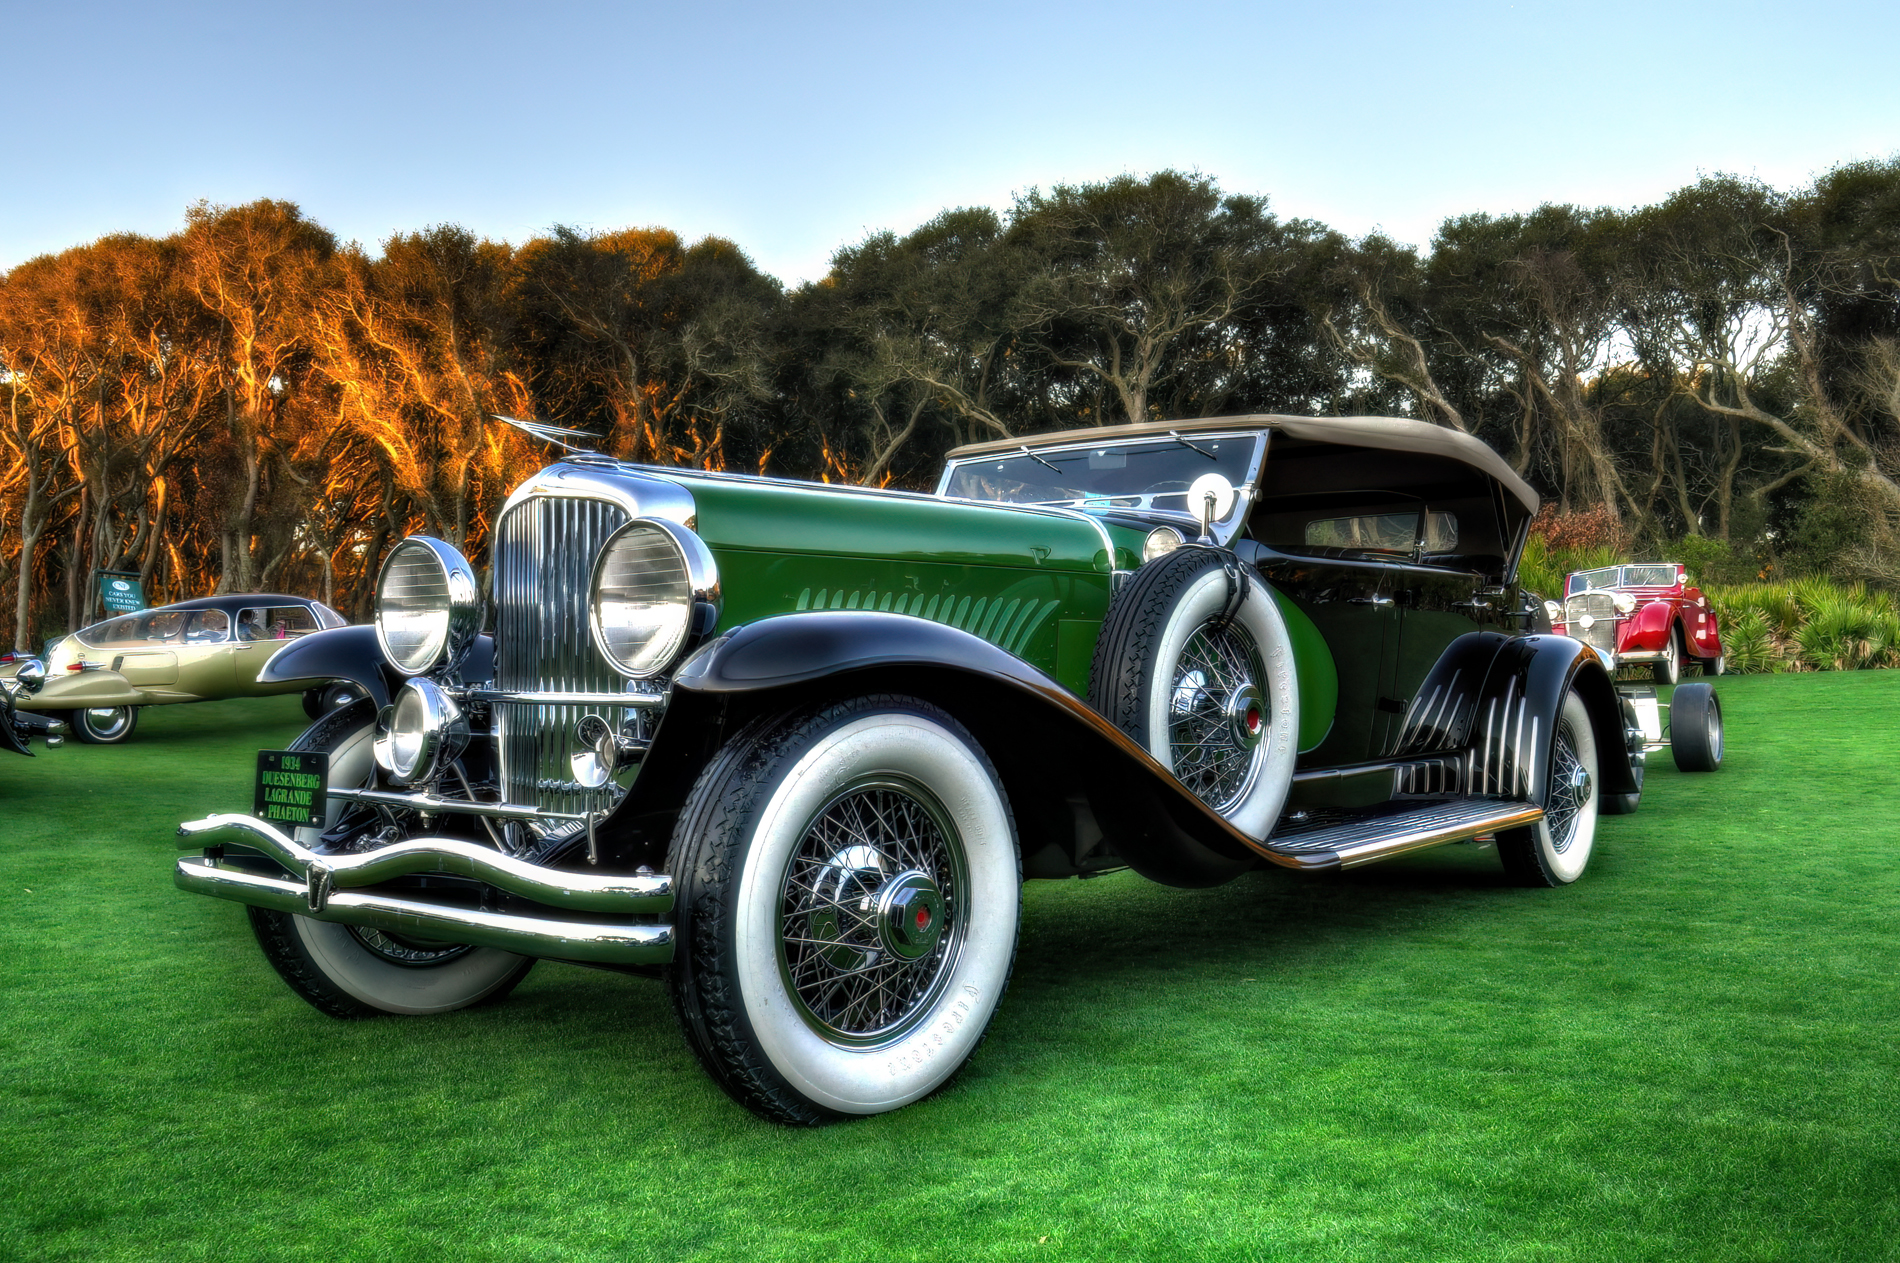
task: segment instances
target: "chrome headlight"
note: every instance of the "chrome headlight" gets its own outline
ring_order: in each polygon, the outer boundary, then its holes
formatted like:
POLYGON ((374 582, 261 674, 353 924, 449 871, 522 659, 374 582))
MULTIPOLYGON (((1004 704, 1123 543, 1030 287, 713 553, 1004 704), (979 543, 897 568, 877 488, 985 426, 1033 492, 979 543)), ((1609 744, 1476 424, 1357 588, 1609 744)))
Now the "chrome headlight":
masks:
POLYGON ((717 569, 710 552, 695 533, 662 519, 638 519, 621 528, 607 541, 595 563, 590 596, 590 619, 596 645, 614 668, 629 677, 646 677, 660 672, 675 661, 692 636, 709 631, 717 616, 719 601, 717 569))
POLYGON ((1180 532, 1169 526, 1160 526, 1151 530, 1145 538, 1142 550, 1143 563, 1150 562, 1177 549, 1183 544, 1184 540, 1180 532))
POLYGON ((466 747, 470 735, 467 721, 457 704, 425 677, 406 681, 387 713, 387 721, 374 742, 373 751, 377 762, 399 784, 408 785, 431 780, 466 747))
POLYGON ((460 660, 481 628, 482 610, 478 585, 471 565, 455 548, 427 536, 412 536, 402 541, 387 558, 378 577, 375 619, 378 640, 387 658, 404 674, 413 675, 460 660))
POLYGON ((1617 592, 1611 594, 1612 603, 1617 612, 1626 615, 1630 614, 1636 609, 1637 603, 1636 599, 1628 593, 1617 592))

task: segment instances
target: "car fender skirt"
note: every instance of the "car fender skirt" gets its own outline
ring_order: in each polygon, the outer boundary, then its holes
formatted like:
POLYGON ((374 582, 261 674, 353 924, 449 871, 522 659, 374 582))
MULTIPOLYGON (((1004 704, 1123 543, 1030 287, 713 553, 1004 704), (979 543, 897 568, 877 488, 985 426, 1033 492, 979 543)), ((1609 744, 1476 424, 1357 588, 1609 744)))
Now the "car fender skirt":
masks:
POLYGON ((777 616, 729 632, 692 657, 675 678, 672 698, 623 814, 639 815, 675 811, 717 746, 749 720, 799 705, 873 692, 920 696, 948 709, 984 745, 1001 773, 1022 833, 1041 828, 1042 808, 1080 795, 1089 800, 1106 837, 1123 861, 1155 880, 1184 887, 1218 884, 1266 860, 1293 868, 1308 864, 1269 852, 1261 841, 1242 835, 1196 797, 1144 749, 1044 672, 968 632, 920 618, 870 611, 824 611, 777 616))

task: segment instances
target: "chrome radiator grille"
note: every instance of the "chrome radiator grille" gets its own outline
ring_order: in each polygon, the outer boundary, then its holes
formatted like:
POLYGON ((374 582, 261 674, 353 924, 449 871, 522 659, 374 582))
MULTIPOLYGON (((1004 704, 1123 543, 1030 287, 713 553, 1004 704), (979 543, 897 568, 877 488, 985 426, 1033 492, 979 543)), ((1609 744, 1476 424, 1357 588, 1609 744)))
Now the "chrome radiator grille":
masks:
MULTIPOLYGON (((630 519, 624 509, 602 500, 535 496, 516 505, 499 523, 494 552, 494 597, 497 608, 495 686, 508 691, 623 693, 628 681, 608 665, 593 643, 589 623, 589 587, 593 562, 610 534, 630 519)), ((583 790, 573 782, 569 759, 575 747, 572 734, 579 719, 592 712, 618 725, 634 713, 607 714, 601 706, 498 704, 494 707, 503 796, 508 803, 568 814, 601 809, 609 805, 616 790, 583 790)))
POLYGON ((1613 654, 1616 648, 1617 626, 1616 612, 1611 595, 1604 593, 1584 593, 1567 599, 1564 606, 1567 629, 1569 635, 1588 644, 1605 656, 1613 654), (1586 616, 1594 620, 1588 629, 1579 625, 1578 619, 1586 616))

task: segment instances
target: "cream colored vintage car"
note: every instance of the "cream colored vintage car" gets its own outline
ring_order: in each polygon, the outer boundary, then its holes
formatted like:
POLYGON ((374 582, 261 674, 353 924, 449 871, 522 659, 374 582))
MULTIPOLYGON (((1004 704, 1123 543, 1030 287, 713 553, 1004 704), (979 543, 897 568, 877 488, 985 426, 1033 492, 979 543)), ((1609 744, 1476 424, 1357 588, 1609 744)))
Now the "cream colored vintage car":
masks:
POLYGON ((139 707, 303 691, 311 718, 361 693, 336 684, 313 689, 309 683, 264 684, 258 678, 265 663, 284 645, 311 632, 348 625, 346 619, 318 601, 280 594, 238 594, 203 598, 109 618, 51 644, 45 660, 46 684, 35 694, 17 697, 17 708, 67 720, 76 739, 87 744, 116 744, 130 739, 136 727, 139 707))

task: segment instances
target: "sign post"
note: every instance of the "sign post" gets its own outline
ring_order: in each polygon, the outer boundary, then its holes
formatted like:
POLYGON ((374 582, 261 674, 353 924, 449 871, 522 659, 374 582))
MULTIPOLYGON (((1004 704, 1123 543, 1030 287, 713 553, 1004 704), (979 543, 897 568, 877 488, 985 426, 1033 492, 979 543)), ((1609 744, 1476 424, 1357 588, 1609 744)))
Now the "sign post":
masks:
POLYGON ((146 608, 139 572, 134 571, 96 570, 104 610, 107 615, 114 615, 137 612, 146 608))

